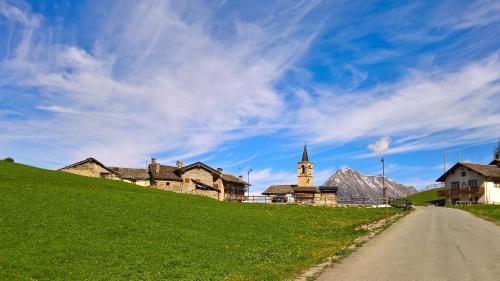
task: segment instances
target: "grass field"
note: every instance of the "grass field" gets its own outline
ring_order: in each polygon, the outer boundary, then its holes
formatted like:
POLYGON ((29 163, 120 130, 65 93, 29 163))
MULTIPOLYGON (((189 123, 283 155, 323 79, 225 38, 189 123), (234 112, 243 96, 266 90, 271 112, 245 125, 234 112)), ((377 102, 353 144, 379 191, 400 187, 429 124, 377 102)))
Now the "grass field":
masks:
POLYGON ((487 205, 480 204, 476 205, 475 205, 467 207, 454 206, 455 208, 464 210, 486 219, 500 223, 500 205, 487 205))
POLYGON ((309 207, 305 206, 233 203, 219 202, 208 198, 181 194, 137 186, 121 182, 85 177, 0 161, 0 280, 278 280, 295 276, 306 268, 332 255, 361 235, 364 231, 353 231, 355 226, 384 218, 384 209, 309 207))
POLYGON ((429 205, 429 201, 441 199, 443 199, 437 195, 438 188, 434 189, 432 189, 420 192, 415 193, 408 196, 406 198, 413 201, 414 205, 421 206, 429 205))

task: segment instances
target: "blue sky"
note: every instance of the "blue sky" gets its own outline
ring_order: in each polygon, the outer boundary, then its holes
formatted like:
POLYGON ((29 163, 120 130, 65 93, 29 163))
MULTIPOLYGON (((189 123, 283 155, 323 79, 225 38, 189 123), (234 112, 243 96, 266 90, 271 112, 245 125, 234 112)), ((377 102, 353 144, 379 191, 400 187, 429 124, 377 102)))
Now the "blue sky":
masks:
POLYGON ((420 187, 433 183, 442 171, 443 152, 447 152, 449 165, 457 161, 460 149, 462 161, 489 162, 496 142, 500 137, 500 2, 496 1, 319 1, 0 1, 0 157, 12 156, 20 162, 47 168, 56 168, 92 156, 107 164, 143 167, 152 155, 165 164, 173 164, 178 158, 188 162, 200 160, 235 174, 245 174, 252 167, 253 192, 263 191, 268 184, 293 183, 303 144, 307 140, 310 157, 315 164, 315 184, 322 184, 337 168, 350 167, 369 174, 380 174, 380 155, 385 154, 388 176, 403 183, 420 187))

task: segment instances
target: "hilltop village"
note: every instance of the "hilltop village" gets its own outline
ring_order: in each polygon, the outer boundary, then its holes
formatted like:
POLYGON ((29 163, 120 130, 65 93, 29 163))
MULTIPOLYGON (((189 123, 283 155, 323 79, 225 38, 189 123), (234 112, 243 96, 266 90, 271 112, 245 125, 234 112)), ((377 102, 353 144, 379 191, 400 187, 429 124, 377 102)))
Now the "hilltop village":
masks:
MULTIPOLYGON (((147 169, 107 166, 94 158, 88 158, 84 160, 58 169, 62 171, 85 176, 124 181, 142 186, 156 188, 175 192, 206 196, 221 201, 244 201, 245 193, 250 185, 243 180, 243 176, 237 176, 225 173, 222 168, 214 168, 201 162, 196 162, 185 166, 182 161, 177 161, 175 166, 162 165, 153 157, 147 169)), ((297 166, 297 183, 285 185, 271 185, 263 194, 266 202, 275 202, 304 203, 324 205, 335 205, 337 188, 325 186, 323 187, 313 186, 313 164, 309 159, 307 146, 304 145, 302 157, 297 166), (285 201, 282 196, 287 196, 285 201)))
MULTIPOLYGON (((185 166, 182 161, 177 161, 175 166, 162 165, 153 157, 147 169, 107 166, 92 157, 59 169, 62 171, 85 176, 124 181, 142 186, 183 193, 205 196, 221 201, 243 201, 277 203, 296 203, 329 206, 335 206, 340 203, 355 204, 385 204, 391 198, 401 198, 416 192, 415 188, 405 186, 386 178, 362 175, 358 172, 348 169, 341 169, 323 186, 314 185, 314 166, 309 157, 307 145, 303 146, 302 157, 297 164, 297 183, 271 185, 259 196, 245 196, 250 184, 241 177, 226 173, 222 168, 214 168, 202 162, 196 162, 185 166), (388 189, 384 198, 380 194, 382 189, 388 189), (367 186, 360 186, 359 182, 363 183, 367 186)), ((493 161, 487 165, 459 162, 444 173, 437 181, 443 184, 437 194, 442 197, 435 204, 453 205, 458 202, 479 203, 500 203, 500 153, 497 152, 493 161)))

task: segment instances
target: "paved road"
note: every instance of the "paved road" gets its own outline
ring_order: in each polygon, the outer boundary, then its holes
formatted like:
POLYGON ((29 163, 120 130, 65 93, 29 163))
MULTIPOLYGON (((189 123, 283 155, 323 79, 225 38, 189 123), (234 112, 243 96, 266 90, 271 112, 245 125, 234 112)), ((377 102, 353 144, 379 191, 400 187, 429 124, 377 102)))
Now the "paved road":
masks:
POLYGON ((318 280, 431 280, 500 280, 500 227, 492 223, 478 218, 464 211, 449 208, 427 207, 421 207, 395 224, 367 243, 350 256, 320 276, 318 280))

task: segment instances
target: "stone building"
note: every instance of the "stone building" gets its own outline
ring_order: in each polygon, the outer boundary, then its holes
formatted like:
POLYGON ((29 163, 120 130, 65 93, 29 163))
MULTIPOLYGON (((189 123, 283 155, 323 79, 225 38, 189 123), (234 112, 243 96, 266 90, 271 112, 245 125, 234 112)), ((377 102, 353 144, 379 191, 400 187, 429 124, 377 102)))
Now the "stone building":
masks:
POLYGON ((266 196, 269 202, 283 202, 310 203, 321 205, 336 205, 336 197, 337 187, 332 187, 314 186, 313 181, 313 173, 314 169, 313 164, 309 159, 308 153, 306 144, 304 146, 301 161, 297 163, 297 184, 287 184, 271 185, 262 194, 266 196))
POLYGON ((240 175, 239 177, 229 174, 225 174, 221 168, 215 169, 201 162, 197 162, 184 166, 182 161, 177 161, 176 166, 161 165, 157 160, 153 158, 147 169, 128 168, 116 167, 108 167, 92 157, 59 169, 63 171, 86 176, 125 181, 143 186, 147 186, 182 193, 186 193, 205 196, 222 201, 243 201, 244 192, 249 186, 240 175))

